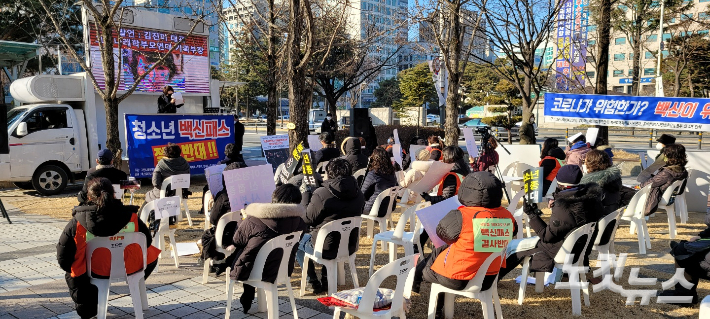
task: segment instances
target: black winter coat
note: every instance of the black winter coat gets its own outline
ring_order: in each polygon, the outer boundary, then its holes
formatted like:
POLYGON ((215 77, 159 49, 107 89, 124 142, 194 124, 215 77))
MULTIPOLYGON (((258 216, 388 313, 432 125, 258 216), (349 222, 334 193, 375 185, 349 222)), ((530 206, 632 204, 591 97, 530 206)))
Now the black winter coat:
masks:
MULTIPOLYGON (((347 176, 325 180, 323 186, 315 190, 312 195, 306 211, 305 223, 310 227, 311 241, 315 246, 318 232, 322 226, 332 221, 344 218, 360 216, 364 205, 364 196, 358 187, 356 179, 352 176, 347 176)), ((338 243, 340 239, 338 234, 331 234, 325 239, 324 246, 324 258, 331 259, 337 255, 338 243)), ((355 252, 359 238, 359 232, 353 230, 349 239, 349 249, 350 253, 355 252)), ((352 225, 359 229, 359 225, 352 225)))
POLYGON ((129 179, 128 178, 127 174, 119 169, 113 167, 109 165, 105 166, 101 165, 96 166, 98 167, 93 168, 88 171, 81 191, 78 193, 77 198, 80 205, 86 204, 87 198, 87 192, 88 184, 92 179, 101 177, 106 178, 110 180, 112 184, 120 184, 120 181, 129 179))
POLYGON ((353 174, 358 170, 366 167, 368 163, 368 159, 366 155, 362 153, 361 146, 360 142, 358 138, 348 138, 344 143, 343 150, 344 154, 343 158, 350 163, 353 174))
MULTIPOLYGON (((259 251, 266 242, 281 235, 306 230, 306 225, 303 220, 305 210, 300 204, 274 204, 254 203, 246 207, 246 219, 240 222, 233 238, 235 249, 235 258, 230 277, 237 280, 244 280, 248 279, 259 251)), ((279 265, 283 254, 279 249, 270 254, 266 261, 265 267, 261 280, 273 283, 277 278, 279 265)), ((294 245, 289 255, 290 257, 288 275, 292 273, 294 266, 295 255, 298 245, 294 245)))
POLYGON ((175 104, 171 103, 172 96, 163 94, 159 96, 158 101, 158 113, 176 113, 177 108, 175 104))
MULTIPOLYGON (((71 266, 74 261, 77 248, 74 239, 77 229, 77 223, 79 223, 89 232, 98 237, 105 237, 117 234, 130 221, 132 214, 138 212, 138 206, 126 205, 124 206, 121 201, 115 199, 108 203, 101 209, 94 205, 73 207, 72 218, 65 228, 61 235, 57 247, 57 259, 60 267, 67 272, 71 272, 71 266)), ((146 235, 147 246, 150 246, 152 242, 152 236, 147 226, 139 219, 138 224, 140 232, 146 235)))
POLYGON ((603 207, 601 203, 603 191, 598 185, 590 184, 562 191, 554 195, 554 201, 551 205, 552 214, 549 220, 549 224, 542 220, 541 216, 533 215, 530 219, 530 224, 540 239, 535 248, 541 250, 533 255, 530 267, 531 271, 542 271, 551 272, 555 264, 554 257, 562 246, 566 236, 575 229, 590 222, 597 222, 603 215, 603 207))
POLYGON ((242 151, 243 147, 243 137, 245 132, 245 128, 243 124, 238 121, 237 120, 234 124, 235 127, 234 132, 234 152, 237 152, 237 154, 242 151))
MULTIPOLYGON (((457 185, 456 176, 452 175, 447 175, 444 180, 443 185, 443 190, 441 196, 430 196, 432 205, 442 201, 454 196, 457 192, 457 185)), ((454 164, 450 172, 460 174, 465 178, 470 172, 470 167, 464 159, 458 159, 454 164)))
POLYGON ((610 167, 605 170, 589 173, 583 176, 580 182, 582 184, 594 183, 598 185, 602 188, 603 194, 602 204, 604 208, 604 215, 606 215, 617 210, 620 206, 621 196, 620 192, 623 186, 621 176, 621 171, 616 167, 610 167))
POLYGON ((325 118, 322 123, 321 128, 321 132, 325 133, 326 132, 330 132, 335 138, 335 132, 339 129, 335 120, 329 120, 325 118))
MULTIPOLYGON (((392 187, 397 186, 397 181, 394 174, 381 174, 375 171, 369 171, 366 176, 361 188, 363 194, 366 201, 363 209, 362 214, 369 215, 372 207, 375 201, 381 192, 392 187)), ((389 198, 384 199, 380 206, 378 214, 379 217, 384 217, 386 213, 388 205, 393 205, 390 203, 389 198)))
POLYGON ((315 162, 314 163, 313 168, 317 168, 318 164, 322 162, 327 162, 331 160, 339 157, 340 155, 339 151, 334 147, 325 147, 315 152, 314 157, 315 162))

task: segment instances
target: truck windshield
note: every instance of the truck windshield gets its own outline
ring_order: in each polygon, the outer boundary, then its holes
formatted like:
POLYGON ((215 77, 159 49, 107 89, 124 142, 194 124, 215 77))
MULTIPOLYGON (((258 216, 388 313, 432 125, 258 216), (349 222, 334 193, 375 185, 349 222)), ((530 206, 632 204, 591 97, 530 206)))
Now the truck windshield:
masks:
POLYGON ((14 123, 20 119, 22 118, 22 116, 26 110, 26 108, 16 108, 8 111, 7 116, 7 126, 8 128, 14 123))

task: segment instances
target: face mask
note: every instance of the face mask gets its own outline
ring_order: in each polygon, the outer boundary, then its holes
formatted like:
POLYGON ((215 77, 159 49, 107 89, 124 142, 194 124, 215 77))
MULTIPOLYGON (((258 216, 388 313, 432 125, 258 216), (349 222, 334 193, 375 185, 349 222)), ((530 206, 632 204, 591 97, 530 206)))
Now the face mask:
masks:
POLYGON ((659 142, 660 143, 657 143, 655 148, 659 150, 663 149, 664 147, 664 145, 663 144, 659 142))
POLYGON ((333 118, 329 116, 328 115, 327 120, 331 120, 333 118))
POLYGON ((587 174, 588 172, 586 164, 583 164, 582 167, 583 174, 587 174))

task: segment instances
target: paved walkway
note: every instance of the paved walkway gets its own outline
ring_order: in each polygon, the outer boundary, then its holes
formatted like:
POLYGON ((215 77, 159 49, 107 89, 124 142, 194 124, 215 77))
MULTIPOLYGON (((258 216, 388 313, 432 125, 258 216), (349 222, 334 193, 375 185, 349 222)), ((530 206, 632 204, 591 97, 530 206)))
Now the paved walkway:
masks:
MULTIPOLYGON (((10 205, 5 205, 14 224, 8 224, 4 219, 0 221, 0 301, 0 319, 13 318, 79 318, 74 310, 74 305, 69 296, 63 272, 57 265, 55 246, 66 222, 45 216, 25 214, 10 205)), ((162 258, 159 269, 154 272, 147 281, 149 310, 143 312, 145 318, 225 318, 226 299, 224 279, 217 279, 212 276, 207 284, 201 284, 201 265, 197 264, 194 257, 180 257, 181 268, 175 269, 172 258, 162 258)), ((108 312, 111 318, 134 318, 132 302, 125 283, 114 283, 111 288, 108 312)), ((252 306, 249 314, 244 314, 238 298, 242 288, 237 283, 232 305, 231 318, 266 318, 266 313, 256 313, 256 305, 252 306)), ((297 308, 299 318, 310 318, 319 319, 332 318, 331 314, 323 313, 299 304, 297 308)), ((291 317, 291 308, 287 298, 279 297, 279 317, 291 317)), ((283 287, 279 294, 285 296, 283 287)))

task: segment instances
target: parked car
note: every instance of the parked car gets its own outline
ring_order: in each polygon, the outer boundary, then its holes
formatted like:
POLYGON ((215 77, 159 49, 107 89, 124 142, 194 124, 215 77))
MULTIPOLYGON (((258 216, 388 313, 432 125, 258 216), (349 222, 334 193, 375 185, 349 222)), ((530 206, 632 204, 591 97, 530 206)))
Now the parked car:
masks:
POLYGON ((434 125, 440 123, 440 118, 438 115, 432 114, 428 114, 426 117, 427 126, 431 124, 434 125))

